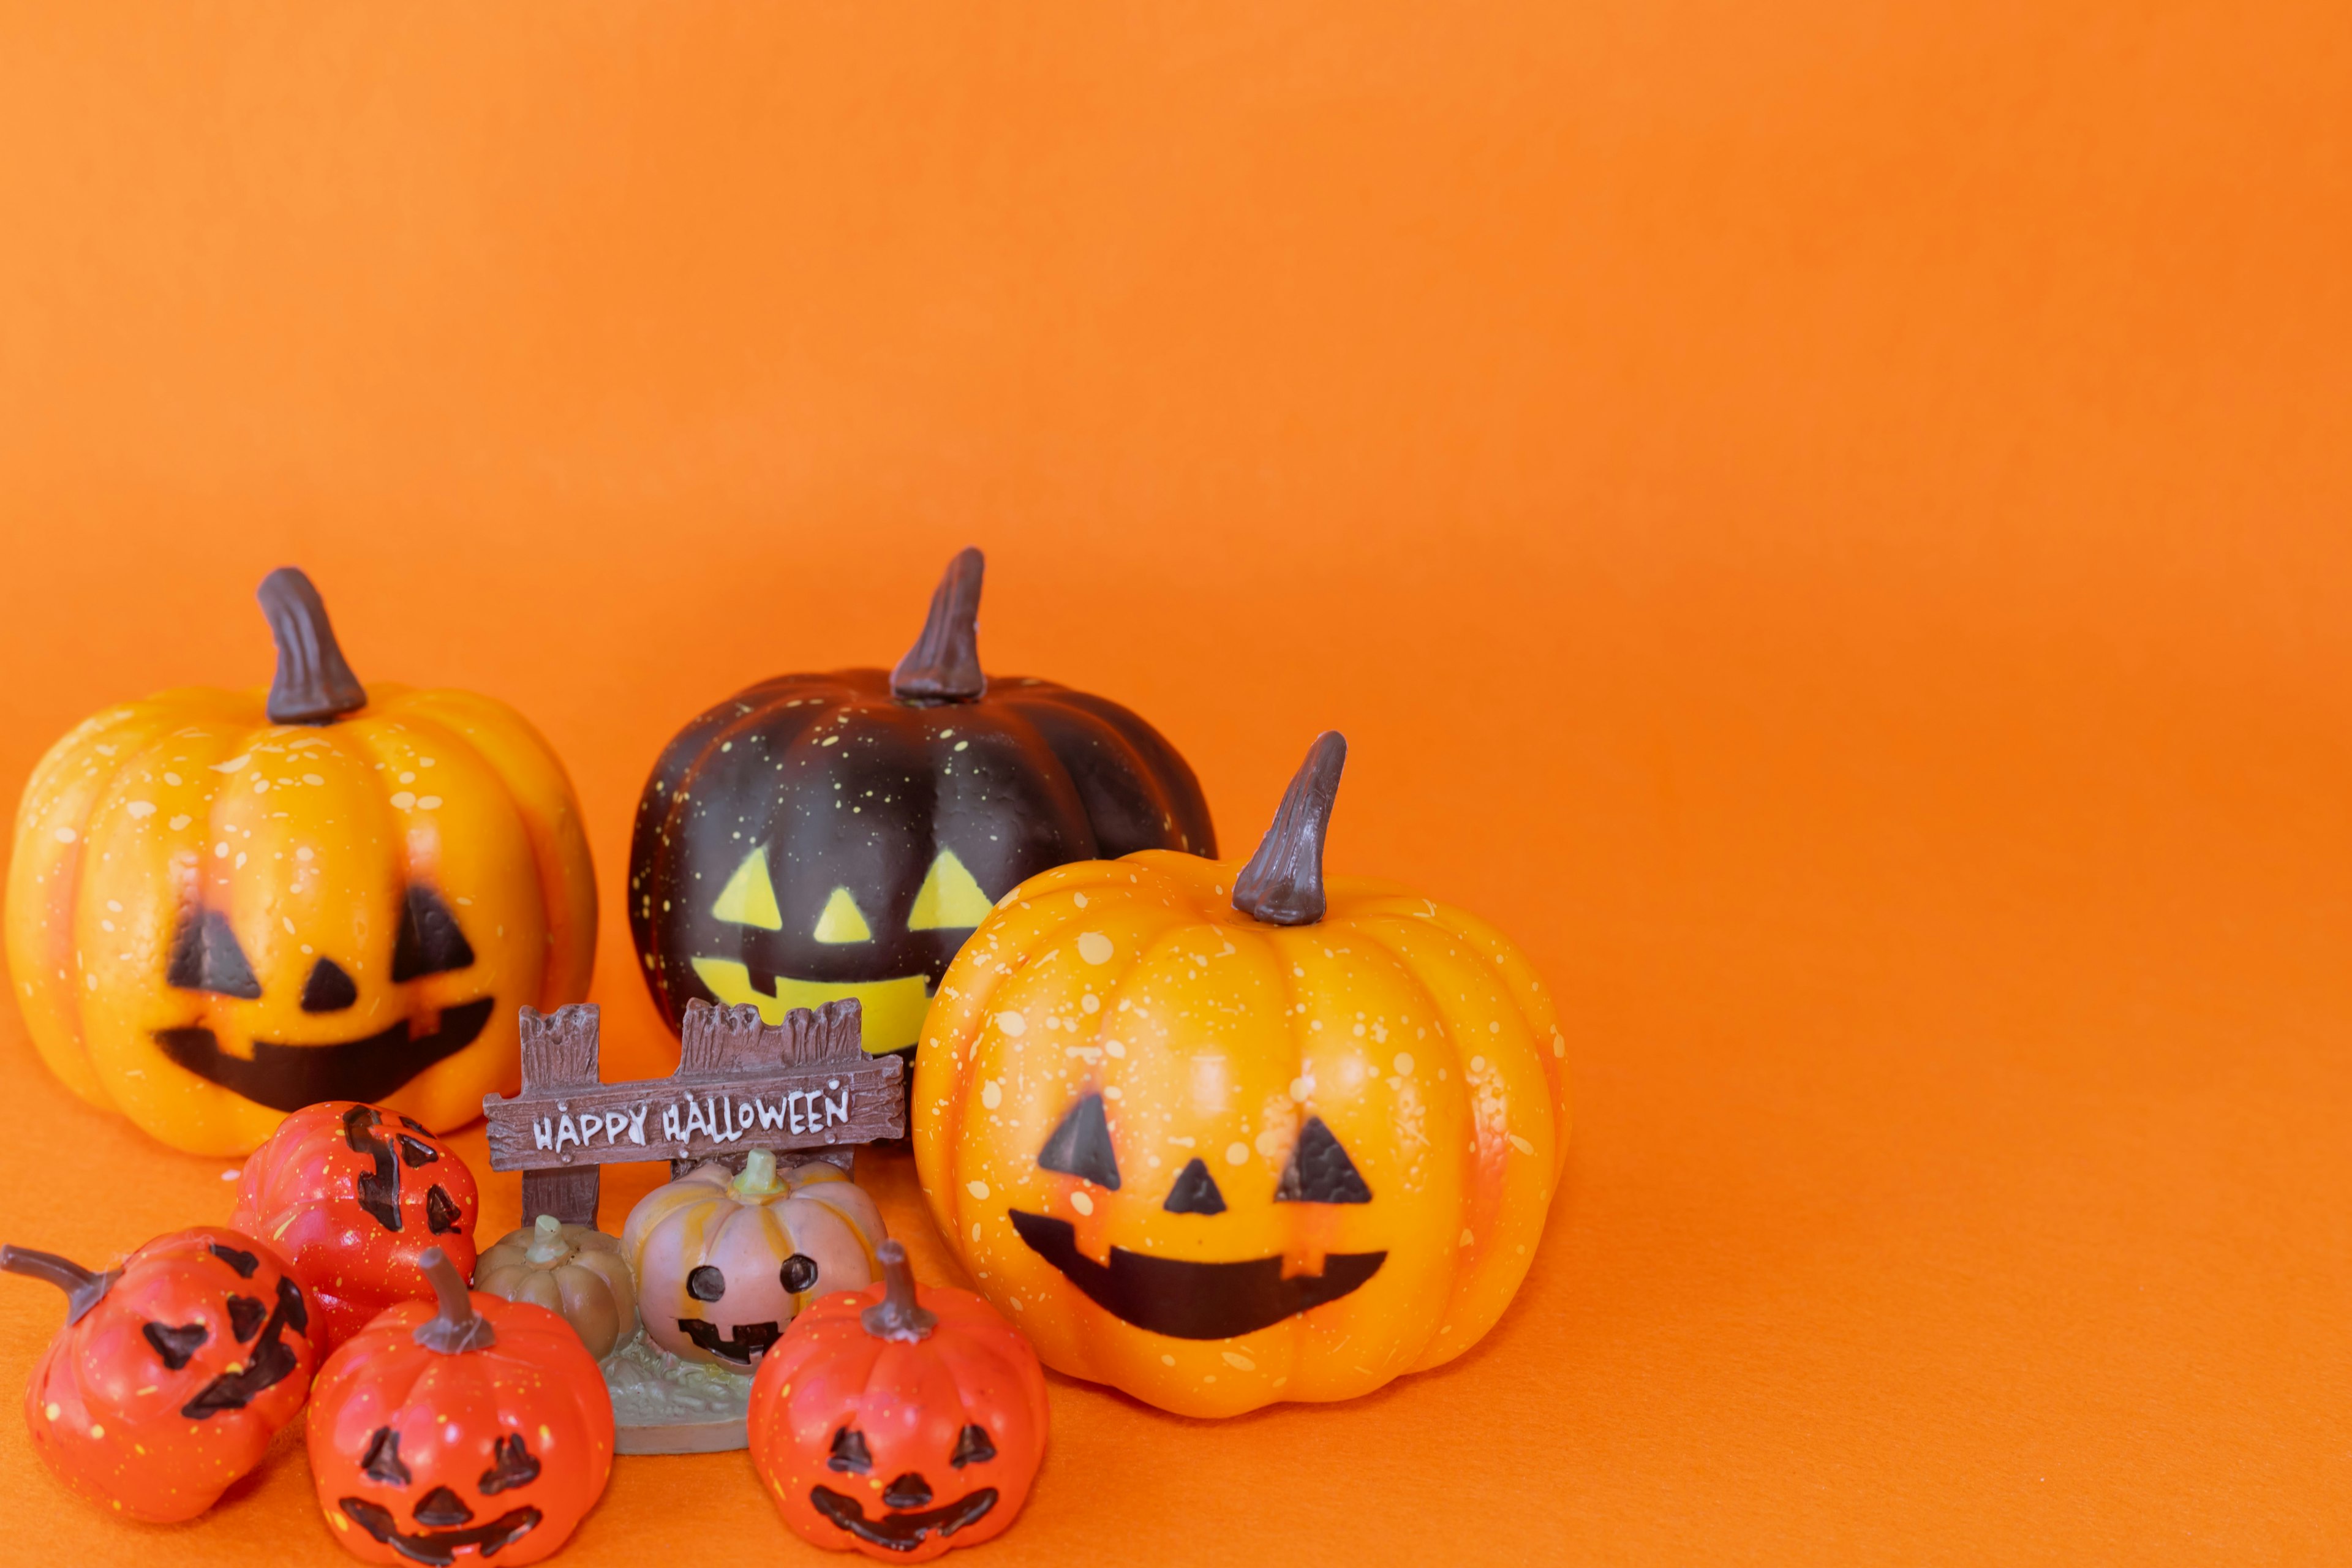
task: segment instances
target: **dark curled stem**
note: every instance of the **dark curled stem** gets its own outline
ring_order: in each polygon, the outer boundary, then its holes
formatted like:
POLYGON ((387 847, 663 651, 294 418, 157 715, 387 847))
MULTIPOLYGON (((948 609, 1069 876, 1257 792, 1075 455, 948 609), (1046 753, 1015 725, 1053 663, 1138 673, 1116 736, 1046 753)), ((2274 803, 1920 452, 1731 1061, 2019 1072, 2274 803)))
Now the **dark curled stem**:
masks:
POLYGON ((280 567, 265 578, 256 595, 267 616, 278 651, 278 665, 266 711, 271 722, 282 724, 324 724, 366 705, 367 694, 343 658, 320 595, 306 575, 295 567, 280 567))
POLYGON ((121 1270, 92 1271, 58 1255, 13 1246, 0 1246, 0 1269, 54 1284, 67 1294, 68 1304, 67 1324, 77 1322, 102 1298, 121 1276, 121 1270))
POLYGON ((985 560, 978 548, 966 548, 951 561, 933 596, 924 631, 911 649, 891 673, 891 694, 900 701, 921 705, 977 701, 983 694, 986 683, 977 652, 977 618, 985 560))
POLYGON ((885 1296, 882 1301, 866 1309, 861 1315, 862 1327, 877 1337, 907 1342, 918 1342, 929 1337, 937 1323, 936 1315, 919 1305, 903 1245, 894 1240, 883 1242, 876 1253, 884 1268, 885 1296))
POLYGON ((488 1349, 497 1342, 492 1326, 473 1310, 466 1280, 443 1250, 436 1246, 421 1253, 417 1263, 433 1285, 439 1302, 436 1316, 415 1329, 414 1342, 437 1352, 454 1353, 488 1349))
POLYGON ((1327 910, 1322 868, 1323 847, 1346 755, 1344 736, 1328 731, 1317 739, 1286 789, 1275 817, 1255 855, 1236 879, 1232 900, 1234 908, 1259 921, 1282 925, 1302 925, 1318 922, 1327 910))

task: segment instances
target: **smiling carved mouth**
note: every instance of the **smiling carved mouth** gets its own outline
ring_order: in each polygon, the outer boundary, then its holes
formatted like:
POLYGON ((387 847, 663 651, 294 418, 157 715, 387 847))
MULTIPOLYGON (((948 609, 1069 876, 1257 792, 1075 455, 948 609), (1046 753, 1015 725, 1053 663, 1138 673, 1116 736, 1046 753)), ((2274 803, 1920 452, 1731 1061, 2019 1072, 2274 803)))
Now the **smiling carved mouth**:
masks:
POLYGON ((1151 1332, 1191 1341, 1237 1338, 1349 1294, 1371 1278, 1384 1263, 1386 1252, 1327 1255, 1322 1275, 1284 1278, 1281 1256, 1231 1262, 1192 1262, 1110 1248, 1108 1266, 1092 1261, 1078 1249, 1071 1223, 1014 1209, 1008 1212, 1017 1234, 1029 1247, 1050 1263, 1091 1300, 1121 1321, 1151 1332))
POLYGON ((698 1347, 729 1363, 748 1367, 756 1356, 772 1348, 781 1336, 780 1325, 772 1321, 738 1324, 728 1338, 720 1337, 717 1324, 702 1320, 679 1318, 677 1321, 680 1331, 698 1347))
POLYGON ((954 1503, 918 1512, 887 1512, 876 1521, 866 1520, 859 1500, 820 1485, 812 1489, 811 1503, 826 1520, 865 1541, 890 1551, 904 1552, 916 1550, 934 1530, 946 1538, 986 1515, 998 1500, 998 1490, 991 1487, 971 1494, 954 1503))
POLYGON ((476 1546, 486 1560, 534 1528, 542 1519, 541 1510, 530 1506, 512 1510, 484 1525, 451 1530, 435 1530, 417 1534, 406 1534, 397 1530, 395 1516, 387 1509, 362 1498, 348 1497, 338 1500, 341 1510, 378 1542, 387 1544, 404 1558, 438 1568, 450 1568, 458 1547, 476 1546))
POLYGON ((163 1054, 175 1064, 255 1103, 287 1112, 325 1100, 379 1101, 428 1068, 472 1045, 493 1014, 495 998, 485 997, 443 1009, 437 1029, 415 1035, 405 1019, 364 1038, 331 1045, 297 1047, 256 1039, 251 1060, 224 1053, 213 1030, 200 1026, 160 1030, 155 1037, 163 1054))

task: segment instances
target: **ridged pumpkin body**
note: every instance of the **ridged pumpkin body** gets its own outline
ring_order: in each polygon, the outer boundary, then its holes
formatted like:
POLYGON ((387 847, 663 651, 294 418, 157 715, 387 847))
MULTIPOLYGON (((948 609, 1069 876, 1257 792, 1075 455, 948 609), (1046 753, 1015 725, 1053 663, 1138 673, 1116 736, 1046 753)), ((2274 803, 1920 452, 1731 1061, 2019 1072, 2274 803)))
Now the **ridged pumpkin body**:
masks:
POLYGON ((834 1165, 816 1161, 779 1171, 769 1151, 754 1150, 740 1174, 714 1161, 641 1198, 625 1221, 620 1245, 638 1281, 640 1315, 648 1337, 662 1349, 683 1359, 748 1371, 801 1310, 824 1293, 862 1288, 876 1277, 875 1249, 887 1237, 883 1221, 871 1197, 834 1165))
POLYGON ((880 1282, 861 1292, 831 1294, 803 1313, 761 1364, 751 1387, 748 1441, 755 1470, 788 1525, 805 1541, 834 1550, 854 1549, 882 1561, 916 1563, 988 1541, 1010 1527, 1024 1502, 1042 1460, 1049 1426, 1045 1383, 1034 1351, 996 1310, 968 1290, 908 1288, 931 1321, 920 1340, 895 1340, 875 1334, 862 1320, 886 1298, 880 1282))
POLYGON ((416 1260, 427 1247, 438 1247, 466 1272, 473 1268, 479 1195, 470 1169, 438 1135, 383 1107, 329 1101, 294 1112, 251 1157, 240 1173, 231 1225, 268 1241, 285 1255, 310 1294, 318 1321, 312 1332, 323 1356, 394 1302, 430 1294, 416 1260))
POLYGON ((1546 992, 1523 955, 1483 921, 1384 882, 1333 878, 1326 913, 1314 924, 1265 925, 1232 907, 1236 866, 1152 851, 1058 868, 1025 883, 982 924, 942 982, 916 1068, 914 1143, 922 1186, 940 1227, 991 1300, 1010 1312, 1049 1365, 1188 1415, 1228 1415, 1279 1400, 1343 1400, 1462 1353, 1492 1326, 1527 1272, 1566 1152, 1570 1117, 1562 1044, 1546 992))
POLYGON ((310 1334, 315 1327, 298 1283, 278 1253, 252 1237, 221 1227, 198 1227, 157 1237, 129 1256, 102 1300, 58 1334, 37 1364, 26 1391, 26 1414, 37 1454, 69 1489, 126 1516, 152 1522, 178 1522, 205 1511, 227 1487, 262 1463, 274 1436, 302 1407, 319 1356, 310 1334))
POLYGON ((510 1565, 536 1562, 558 1551, 601 1496, 610 1476, 615 1425, 604 1380, 572 1327, 545 1308, 472 1292, 470 1308, 496 1331, 489 1347, 450 1353, 415 1342, 415 1332, 436 1315, 430 1301, 406 1300, 385 1311, 330 1357, 313 1385, 307 1449, 318 1501, 339 1542, 364 1560, 384 1563, 474 1561, 510 1565))
POLYGON ((288 1111, 325 1099, 377 1100, 440 1131, 478 1117, 485 1092, 517 1087, 517 1005, 551 1009, 585 994, 594 945, 593 879, 573 793, 560 763, 530 724, 500 703, 469 693, 380 685, 361 710, 328 723, 271 724, 262 690, 179 689, 110 709, 84 722, 50 750, 27 782, 16 819, 5 916, 8 963, 31 1036, 51 1070, 92 1104, 119 1110, 161 1141, 194 1152, 236 1156, 261 1143, 288 1111))
POLYGON ((1009 677, 975 701, 921 705, 894 699, 886 671, 854 669, 774 679, 744 690, 695 719, 667 747, 641 796, 632 846, 628 910, 646 978, 673 1030, 690 999, 757 1005, 771 1024, 790 1009, 857 996, 868 1052, 912 1050, 933 985, 992 900, 1032 874, 1058 863, 1154 846, 1214 852, 1208 812, 1189 766, 1148 723, 1118 705, 1045 681, 1009 677))
POLYGON ((574 1328, 592 1356, 600 1361, 636 1331, 635 1278, 618 1240, 588 1226, 564 1225, 545 1215, 537 1216, 533 1226, 513 1231, 479 1255, 475 1269, 474 1289, 506 1300, 526 1301, 554 1310, 574 1328))

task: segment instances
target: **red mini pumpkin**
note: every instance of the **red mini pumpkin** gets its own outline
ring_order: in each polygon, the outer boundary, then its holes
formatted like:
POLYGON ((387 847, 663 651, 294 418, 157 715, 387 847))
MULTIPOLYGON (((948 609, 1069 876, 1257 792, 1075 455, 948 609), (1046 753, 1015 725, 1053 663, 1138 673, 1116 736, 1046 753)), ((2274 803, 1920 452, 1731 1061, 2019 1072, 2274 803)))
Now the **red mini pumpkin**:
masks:
POLYGON ((174 1523, 204 1512, 228 1486, 260 1464, 275 1434, 298 1414, 310 1387, 316 1359, 305 1295, 281 1258, 267 1246, 227 1228, 198 1227, 157 1237, 129 1256, 118 1269, 97 1274, 51 1254, 0 1246, 0 1269, 47 1280, 67 1290, 68 1321, 37 1364, 26 1395, 26 1417, 36 1451, 68 1489, 138 1520, 174 1523))
POLYGON ((379 1106, 331 1100, 306 1108, 288 1117, 244 1166, 231 1224, 283 1249, 318 1309, 320 1353, 329 1352, 393 1303, 425 1294, 418 1266, 423 1251, 438 1247, 469 1277, 477 1258, 473 1237, 479 1201, 473 1173, 449 1146, 416 1121, 379 1106))
POLYGON ((916 1563, 992 1539, 1008 1528, 1024 1505, 1042 1458, 1048 1430, 1046 1391, 1038 1358, 1022 1336, 981 1297, 957 1289, 916 1289, 900 1243, 886 1241, 877 1251, 886 1279, 864 1291, 829 1294, 798 1318, 756 1373, 748 1410, 749 1445, 756 1471, 787 1524, 806 1542, 833 1550, 856 1549, 885 1562, 916 1563))
POLYGON ((610 1475, 615 1426, 604 1380, 570 1324, 546 1308, 469 1291, 451 1258, 433 1247, 418 1261, 438 1301, 405 1300, 383 1313, 329 1358, 314 1387, 307 1447, 320 1506, 342 1544, 366 1561, 449 1565, 464 1550, 504 1565, 534 1563, 558 1551, 600 1497, 610 1475))

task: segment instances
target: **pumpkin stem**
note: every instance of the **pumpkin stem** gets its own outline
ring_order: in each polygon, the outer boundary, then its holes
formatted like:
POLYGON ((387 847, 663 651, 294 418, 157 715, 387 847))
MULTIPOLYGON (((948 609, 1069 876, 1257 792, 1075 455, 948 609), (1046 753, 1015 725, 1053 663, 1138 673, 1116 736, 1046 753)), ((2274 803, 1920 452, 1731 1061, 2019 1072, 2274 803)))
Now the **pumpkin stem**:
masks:
POLYGON ((281 567, 266 577, 257 592, 278 649, 278 665, 266 710, 272 723, 322 725, 365 706, 368 696, 342 657, 320 595, 306 575, 296 567, 281 567))
POLYGON ((976 701, 984 694, 986 683, 978 656, 976 625, 985 559, 978 548, 966 548, 950 562, 935 593, 923 632, 911 650, 899 662, 891 675, 892 696, 898 700, 918 706, 976 701))
POLYGON ((1334 730, 1318 736, 1287 787, 1274 819, 1256 851, 1236 879, 1232 902, 1235 909, 1259 921, 1286 926, 1316 923, 1327 910, 1322 873, 1323 847, 1346 755, 1345 737, 1334 730))
POLYGON ((121 1269, 94 1272, 58 1255, 13 1246, 0 1246, 0 1270, 47 1281, 65 1291, 68 1300, 68 1325, 79 1321, 121 1278, 121 1269))
POLYGON ((496 1335, 491 1324, 474 1310, 465 1279, 440 1247, 426 1248, 418 1258, 418 1264, 434 1287, 438 1301, 438 1314, 415 1330, 413 1337, 417 1343, 442 1353, 457 1353, 488 1349, 496 1343, 496 1335))
POLYGON ((919 1305, 902 1243, 888 1239, 877 1247, 877 1256, 884 1269, 885 1295, 881 1301, 866 1309, 861 1315, 862 1325, 870 1335, 904 1342, 919 1342, 929 1337, 938 1322, 935 1314, 919 1305))
POLYGON ((779 1177, 775 1152, 768 1149, 755 1148, 747 1152, 745 1168, 729 1183, 730 1194, 739 1199, 764 1200, 783 1190, 784 1184, 779 1177))
POLYGON ((562 1258, 572 1250, 562 1235, 562 1221, 553 1215, 541 1214, 535 1219, 532 1237, 526 1249, 526 1259, 533 1264, 545 1265, 562 1258))

